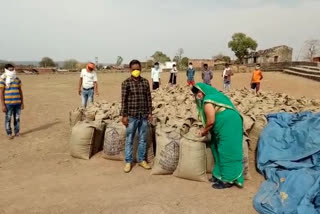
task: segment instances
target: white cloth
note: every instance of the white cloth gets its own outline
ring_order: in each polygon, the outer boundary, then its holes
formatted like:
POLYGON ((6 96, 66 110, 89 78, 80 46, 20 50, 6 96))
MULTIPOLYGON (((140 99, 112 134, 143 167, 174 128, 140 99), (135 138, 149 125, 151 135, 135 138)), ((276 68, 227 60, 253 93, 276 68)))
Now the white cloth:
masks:
POLYGON ((225 77, 227 72, 228 70, 229 72, 230 68, 225 68, 223 72, 223 77, 225 77))
POLYGON ((152 68, 151 73, 151 78, 153 81, 154 82, 159 82, 160 78, 161 69, 158 69, 152 68))
POLYGON ((1 75, 1 79, 5 79, 6 81, 6 87, 10 87, 10 85, 16 78, 16 71, 14 70, 12 71, 5 69, 5 73, 1 75))
POLYGON ((89 89, 94 87, 94 83, 97 82, 97 75, 95 71, 89 72, 88 73, 87 69, 82 69, 80 76, 82 79, 82 87, 86 89, 89 89))
POLYGON ((172 71, 171 69, 170 73, 174 73, 174 74, 178 73, 177 68, 172 68, 172 71))

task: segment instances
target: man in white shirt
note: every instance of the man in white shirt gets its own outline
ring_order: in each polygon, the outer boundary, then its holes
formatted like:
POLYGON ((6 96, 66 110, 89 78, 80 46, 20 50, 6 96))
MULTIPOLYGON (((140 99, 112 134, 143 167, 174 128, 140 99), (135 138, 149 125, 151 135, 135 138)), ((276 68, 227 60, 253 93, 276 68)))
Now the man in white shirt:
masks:
POLYGON ((160 74, 161 70, 159 66, 159 64, 157 61, 154 65, 154 69, 153 67, 151 71, 151 75, 153 90, 154 90, 158 89, 160 86, 160 74))
POLYGON ((233 74, 230 68, 229 69, 229 64, 225 64, 225 68, 222 75, 223 79, 223 87, 224 91, 229 91, 231 87, 231 77, 233 74))
POLYGON ((79 88, 78 92, 81 97, 82 95, 82 107, 86 108, 89 104, 93 102, 94 98, 94 94, 97 94, 95 95, 99 96, 97 79, 97 75, 95 71, 94 72, 95 66, 95 64, 93 63, 89 63, 86 67, 86 68, 81 70, 80 78, 79 83, 79 88))

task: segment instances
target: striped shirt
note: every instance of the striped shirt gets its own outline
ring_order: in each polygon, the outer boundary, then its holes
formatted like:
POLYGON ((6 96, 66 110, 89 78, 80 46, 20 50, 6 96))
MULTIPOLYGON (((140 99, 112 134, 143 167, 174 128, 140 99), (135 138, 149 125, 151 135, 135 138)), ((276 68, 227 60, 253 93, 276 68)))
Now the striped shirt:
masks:
POLYGON ((21 86, 21 80, 18 78, 17 78, 12 82, 11 82, 9 87, 6 87, 6 83, 5 79, 0 79, 0 88, 4 88, 4 96, 5 104, 8 105, 21 105, 21 95, 19 90, 21 86))

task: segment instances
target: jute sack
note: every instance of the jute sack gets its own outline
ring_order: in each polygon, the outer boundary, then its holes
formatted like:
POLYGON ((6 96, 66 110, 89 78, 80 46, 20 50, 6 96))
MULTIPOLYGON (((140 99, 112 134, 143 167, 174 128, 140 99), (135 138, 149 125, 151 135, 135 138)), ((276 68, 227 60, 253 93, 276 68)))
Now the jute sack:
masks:
POLYGON ((203 182, 207 181, 207 177, 206 173, 207 169, 206 160, 206 143, 207 139, 204 137, 198 137, 195 133, 193 128, 191 128, 189 133, 183 136, 180 142, 179 161, 177 168, 174 172, 174 176, 181 178, 197 181, 201 181, 203 182))
POLYGON ((83 117, 83 113, 84 109, 79 107, 79 108, 74 109, 73 111, 69 112, 69 117, 70 127, 73 127, 77 122, 82 121, 83 117))
POLYGON ((212 172, 214 165, 214 158, 209 144, 207 142, 206 149, 206 163, 207 173, 212 173, 212 172))
MULTIPOLYGON (((103 157, 107 159, 114 160, 121 160, 121 161, 125 160, 125 153, 126 131, 126 127, 119 123, 113 123, 109 125, 108 125, 106 129, 104 140, 103 153, 103 157)), ((145 158, 147 162, 152 162, 154 158, 153 145, 153 138, 152 134, 153 129, 152 128, 149 124, 147 136, 146 156, 145 158)), ((138 130, 134 137, 133 146, 133 161, 136 162, 138 161, 138 149, 139 141, 138 130)))
POLYGON ((121 161, 124 160, 125 156, 125 149, 126 133, 126 129, 124 125, 116 123, 112 123, 107 125, 104 138, 103 155, 104 158, 112 160, 117 160, 121 161))
POLYGON ((89 160, 87 159, 89 159, 95 154, 100 151, 102 147, 103 135, 105 127, 106 126, 102 123, 86 122, 78 122, 72 129, 72 131, 70 143, 70 153, 72 157, 89 160))
POLYGON ((151 175, 163 175, 172 174, 175 170, 178 164, 179 158, 179 153, 180 141, 181 137, 179 133, 175 132, 175 129, 171 128, 167 129, 163 129, 159 128, 156 132, 157 139, 156 152, 156 156, 154 160, 154 164, 151 173, 151 175))
POLYGON ((253 147, 251 147, 255 152, 257 144, 257 143, 261 133, 267 123, 267 121, 265 117, 264 116, 261 116, 257 117, 254 125, 249 135, 250 142, 255 146, 253 147))

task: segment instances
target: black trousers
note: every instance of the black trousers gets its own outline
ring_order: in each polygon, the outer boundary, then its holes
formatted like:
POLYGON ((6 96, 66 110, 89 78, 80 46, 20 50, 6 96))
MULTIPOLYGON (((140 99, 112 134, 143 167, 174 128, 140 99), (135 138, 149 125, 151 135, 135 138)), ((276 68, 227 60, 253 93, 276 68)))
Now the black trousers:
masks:
POLYGON ((153 90, 155 90, 159 88, 160 86, 159 82, 153 82, 153 90))

